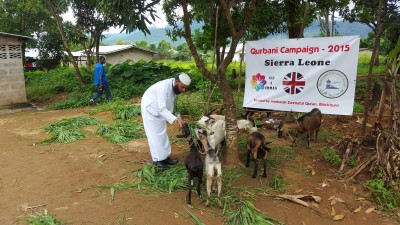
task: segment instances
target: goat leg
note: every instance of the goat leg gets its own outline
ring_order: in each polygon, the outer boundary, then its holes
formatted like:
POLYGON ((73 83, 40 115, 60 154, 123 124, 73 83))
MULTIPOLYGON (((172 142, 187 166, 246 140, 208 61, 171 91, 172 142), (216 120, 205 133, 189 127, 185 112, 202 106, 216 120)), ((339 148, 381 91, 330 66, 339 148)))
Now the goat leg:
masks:
POLYGON ((202 170, 201 173, 200 171, 198 175, 197 190, 198 196, 201 196, 201 191, 200 193, 201 187, 203 174, 202 170))
POLYGON ((221 197, 220 194, 221 196, 222 184, 222 180, 221 176, 219 176, 217 177, 218 193, 218 205, 221 209, 222 207, 221 197))
POLYGON ((207 179, 206 183, 207 189, 207 202, 206 200, 205 206, 209 206, 210 200, 211 190, 212 182, 212 178, 207 175, 207 179))
POLYGON ((247 158, 246 167, 249 167, 250 165, 250 157, 251 151, 249 147, 248 146, 247 154, 247 158))
POLYGON ((253 158, 255 159, 253 160, 255 165, 254 168, 254 172, 252 176, 252 178, 256 178, 257 176, 258 166, 258 162, 257 158, 253 158))
POLYGON ((267 177, 266 168, 266 160, 267 159, 263 158, 264 166, 263 164, 264 170, 264 172, 262 176, 265 178, 267 177))
POLYGON ((186 200, 187 204, 189 204, 190 206, 191 202, 191 195, 192 191, 193 181, 192 177, 189 176, 188 182, 189 188, 188 195, 186 196, 186 200))
POLYGON ((319 130, 320 129, 316 129, 315 132, 315 144, 317 142, 317 138, 319 130))
POLYGON ((291 141, 292 139, 292 143, 291 146, 294 146, 296 139, 294 139, 288 132, 288 135, 290 139, 291 141))

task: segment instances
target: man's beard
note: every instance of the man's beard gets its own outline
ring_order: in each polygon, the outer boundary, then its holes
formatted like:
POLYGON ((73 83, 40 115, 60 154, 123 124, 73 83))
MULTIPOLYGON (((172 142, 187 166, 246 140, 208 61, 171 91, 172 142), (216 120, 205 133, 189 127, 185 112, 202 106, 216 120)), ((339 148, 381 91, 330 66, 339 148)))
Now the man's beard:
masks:
POLYGON ((173 87, 173 90, 176 95, 182 94, 181 93, 181 91, 179 89, 177 84, 176 83, 173 87))

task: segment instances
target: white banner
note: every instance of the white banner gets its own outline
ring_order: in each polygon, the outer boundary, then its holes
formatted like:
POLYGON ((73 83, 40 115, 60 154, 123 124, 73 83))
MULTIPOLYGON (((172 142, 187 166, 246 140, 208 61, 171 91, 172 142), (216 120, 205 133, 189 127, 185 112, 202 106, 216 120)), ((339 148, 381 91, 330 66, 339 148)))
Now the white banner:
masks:
POLYGON ((246 43, 245 53, 246 61, 246 81, 243 107, 279 110, 285 111, 308 112, 315 108, 319 108, 323 114, 352 115, 353 111, 354 98, 360 38, 356 36, 347 36, 343 37, 335 37, 269 40, 250 41, 246 43))

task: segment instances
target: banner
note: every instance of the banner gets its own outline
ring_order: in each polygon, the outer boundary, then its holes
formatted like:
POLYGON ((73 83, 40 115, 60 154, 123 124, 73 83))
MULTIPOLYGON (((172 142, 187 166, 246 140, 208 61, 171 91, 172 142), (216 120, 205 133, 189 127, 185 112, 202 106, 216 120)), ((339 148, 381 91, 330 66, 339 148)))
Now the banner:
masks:
POLYGON ((308 112, 315 108, 319 108, 323 114, 352 115, 353 109, 360 39, 358 36, 347 36, 343 37, 333 37, 313 38, 270 40, 248 41, 245 46, 246 74, 245 93, 243 107, 302 112, 308 112))

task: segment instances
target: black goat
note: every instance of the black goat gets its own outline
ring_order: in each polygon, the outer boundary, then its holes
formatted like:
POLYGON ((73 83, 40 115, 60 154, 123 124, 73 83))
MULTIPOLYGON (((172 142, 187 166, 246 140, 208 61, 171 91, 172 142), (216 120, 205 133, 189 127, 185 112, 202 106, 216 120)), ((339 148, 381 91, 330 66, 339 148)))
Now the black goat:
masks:
POLYGON ((203 170, 204 166, 201 157, 199 153, 198 148, 194 142, 189 128, 187 124, 184 124, 183 127, 182 131, 182 135, 177 135, 178 138, 187 138, 189 144, 190 150, 189 154, 186 157, 184 163, 186 168, 188 172, 188 181, 189 191, 187 197, 186 195, 186 200, 187 204, 191 204, 191 195, 193 186, 194 178, 198 177, 197 178, 197 192, 200 197, 201 193, 200 192, 203 174, 203 170))

